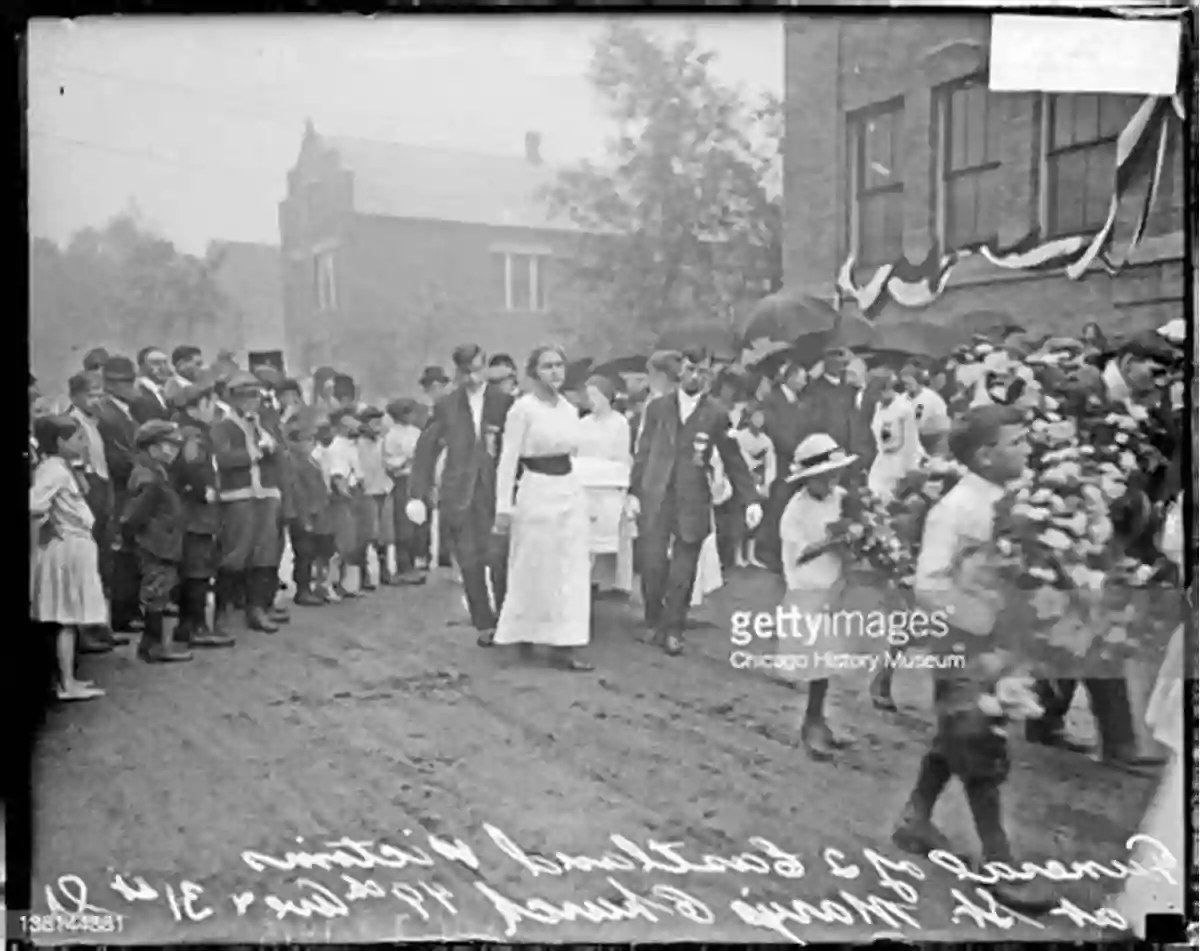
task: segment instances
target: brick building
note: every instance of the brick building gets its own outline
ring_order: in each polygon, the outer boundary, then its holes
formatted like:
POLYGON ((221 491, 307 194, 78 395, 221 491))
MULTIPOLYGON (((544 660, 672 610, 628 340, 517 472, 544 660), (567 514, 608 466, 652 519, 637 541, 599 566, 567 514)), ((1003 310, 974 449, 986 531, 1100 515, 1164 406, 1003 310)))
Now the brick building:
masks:
MULTIPOLYGON (((786 20, 786 96, 784 275, 787 286, 832 298, 838 269, 851 253, 856 260, 855 281, 861 285, 881 266, 903 257, 913 264, 925 260, 932 248, 953 249, 985 241, 1006 248, 1033 234, 1042 240, 1100 230, 1109 210, 1117 135, 1145 97, 990 92, 987 87, 989 16, 794 17, 786 20)), ((1077 281, 1062 273, 1003 270, 978 255, 965 258, 951 270, 945 291, 929 307, 913 310, 889 301, 878 320, 913 319, 943 322, 979 309, 1006 311, 1032 332, 1076 332, 1091 318, 1108 332, 1157 325, 1182 315, 1184 238, 1183 125, 1175 121, 1168 137, 1167 164, 1145 236, 1117 277, 1095 267, 1077 281)), ((1123 204, 1112 245, 1117 261, 1123 261, 1141 195, 1123 204)))
POLYGON ((362 384, 369 399, 413 392, 424 364, 447 365, 454 345, 473 340, 491 352, 509 352, 519 363, 533 346, 547 340, 569 342, 578 313, 562 299, 555 280, 556 262, 572 251, 573 224, 549 219, 538 190, 554 181, 554 170, 542 163, 537 135, 527 135, 525 156, 499 157, 319 135, 309 124, 279 212, 289 365, 301 375, 324 363, 350 371, 362 384))

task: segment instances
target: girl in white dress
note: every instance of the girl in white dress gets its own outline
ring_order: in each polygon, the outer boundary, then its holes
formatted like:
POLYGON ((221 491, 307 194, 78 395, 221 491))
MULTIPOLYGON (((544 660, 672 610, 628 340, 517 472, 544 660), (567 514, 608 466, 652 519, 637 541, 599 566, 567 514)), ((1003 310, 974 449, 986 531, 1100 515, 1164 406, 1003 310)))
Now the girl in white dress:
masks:
POLYGON ((66 416, 49 416, 34 421, 34 434, 43 458, 36 469, 29 495, 31 519, 39 537, 31 568, 31 613, 34 620, 57 625, 58 699, 65 701, 86 700, 105 695, 90 682, 75 679, 74 671, 77 631, 80 626, 107 625, 110 617, 100 578, 98 550, 92 534, 94 517, 85 500, 84 487, 70 464, 87 452, 87 436, 74 420, 66 416))
POLYGON ((787 587, 783 607, 794 611, 795 628, 779 630, 777 642, 780 663, 777 668, 783 677, 808 683, 808 696, 800 737, 810 757, 825 762, 849 742, 835 736, 826 722, 825 703, 831 672, 836 672, 827 655, 854 651, 856 645, 846 637, 847 631, 838 627, 835 616, 839 610, 844 585, 842 560, 836 549, 840 541, 830 535, 829 527, 842 518, 842 503, 847 491, 838 485, 842 471, 858 458, 842 451, 833 438, 825 434, 815 434, 804 439, 795 451, 788 482, 799 483, 799 488, 786 505, 781 520, 781 558, 787 587))
MULTIPOLYGON (((1115 909, 1139 939, 1145 939, 1145 921, 1148 914, 1184 914, 1185 883, 1188 872, 1185 862, 1185 838, 1188 833, 1185 821, 1185 779, 1183 758, 1185 694, 1183 681, 1187 660, 1184 655, 1184 629, 1181 625, 1174 633, 1152 692, 1145 719, 1156 740, 1169 749, 1169 760, 1154 798, 1142 823, 1140 833, 1157 841, 1138 840, 1130 858, 1150 868, 1155 863, 1169 865, 1159 846, 1169 850, 1175 861, 1171 876, 1174 882, 1168 882, 1162 872, 1129 878, 1122 893, 1115 900, 1115 909)), ((1181 504, 1177 499, 1167 516, 1159 549, 1183 569, 1183 530, 1181 504)))
POLYGON ((613 590, 628 593, 633 589, 633 542, 636 532, 636 521, 626 516, 625 503, 632 465, 631 434, 628 420, 611 407, 616 388, 608 377, 594 376, 586 382, 585 394, 592 413, 580 420, 581 438, 577 462, 588 493, 591 531, 592 583, 597 590, 613 590))
POLYGON ((496 531, 509 534, 508 587, 494 640, 497 645, 520 644, 527 655, 534 644, 553 646, 558 665, 577 672, 593 669, 574 653, 590 641, 590 589, 589 516, 587 495, 571 464, 579 449, 581 432, 578 411, 560 392, 565 374, 565 354, 557 347, 540 347, 532 353, 526 366, 534 389, 516 400, 507 414, 497 472, 496 531))
POLYGON ((890 500, 897 485, 907 473, 919 467, 923 452, 914 408, 910 400, 898 391, 894 383, 884 389, 875 409, 871 427, 877 446, 877 453, 868 475, 868 489, 885 502, 890 500))

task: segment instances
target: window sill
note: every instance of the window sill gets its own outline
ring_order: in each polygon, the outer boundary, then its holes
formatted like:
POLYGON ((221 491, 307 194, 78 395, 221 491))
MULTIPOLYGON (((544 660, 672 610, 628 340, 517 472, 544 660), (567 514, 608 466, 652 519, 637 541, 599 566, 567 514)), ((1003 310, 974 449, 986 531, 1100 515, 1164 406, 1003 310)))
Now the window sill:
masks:
MULTIPOLYGON (((997 267, 981 257, 973 256, 958 263, 951 273, 947 282, 947 288, 1008 282, 1037 280, 1049 276, 1054 272, 1036 271, 1012 271, 997 267)), ((1123 263, 1129 266, 1141 266, 1182 259, 1184 248, 1182 230, 1170 233, 1144 238, 1129 259, 1123 263)), ((1094 265, 1092 271, 1100 271, 1094 265)))

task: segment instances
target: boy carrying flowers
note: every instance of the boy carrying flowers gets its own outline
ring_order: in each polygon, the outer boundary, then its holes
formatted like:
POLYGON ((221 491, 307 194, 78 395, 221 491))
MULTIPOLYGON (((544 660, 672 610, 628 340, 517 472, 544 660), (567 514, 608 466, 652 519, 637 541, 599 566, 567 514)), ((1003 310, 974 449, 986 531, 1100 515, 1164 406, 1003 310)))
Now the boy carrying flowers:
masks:
MULTIPOLYGON (((932 821, 933 808, 950 780, 957 776, 965 790, 985 862, 1012 863, 1013 857, 1002 819, 1001 790, 1010 770, 1006 725, 1009 717, 1039 714, 1027 678, 1021 678, 1009 653, 1003 647, 1007 632, 996 628, 1006 598, 990 562, 995 504, 1004 496, 1007 485, 1022 476, 1029 453, 1026 428, 1019 409, 991 404, 969 408, 950 440, 952 451, 968 470, 951 491, 930 510, 924 529, 914 588, 917 605, 928 611, 946 612, 952 625, 947 640, 966 656, 963 667, 941 667, 934 672, 934 693, 937 716, 936 734, 920 765, 917 779, 893 839, 898 848, 923 854, 936 849, 954 851, 932 821)), ((1037 880, 1021 883, 999 883, 991 887, 998 901, 1014 908, 1045 911, 1055 903, 1037 880)))

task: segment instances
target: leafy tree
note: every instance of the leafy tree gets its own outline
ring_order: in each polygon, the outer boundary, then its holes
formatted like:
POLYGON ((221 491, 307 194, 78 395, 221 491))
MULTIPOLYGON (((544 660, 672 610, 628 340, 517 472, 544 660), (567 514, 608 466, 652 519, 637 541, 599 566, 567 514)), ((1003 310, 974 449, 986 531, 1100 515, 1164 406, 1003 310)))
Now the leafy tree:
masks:
POLYGON ((693 32, 675 41, 659 40, 631 20, 609 22, 595 45, 588 77, 617 127, 603 167, 586 162, 562 172, 545 197, 552 211, 569 217, 585 232, 565 278, 601 302, 615 327, 643 324, 653 331, 684 320, 733 323, 739 302, 767 294, 782 285, 781 218, 778 163, 782 124, 780 104, 771 97, 754 106, 714 77, 711 66, 715 53, 701 49, 693 32))
POLYGON ((62 361, 69 355, 99 345, 130 354, 152 342, 167 348, 181 341, 196 342, 215 340, 222 318, 230 312, 230 305, 214 279, 213 269, 218 262, 180 253, 172 243, 152 233, 131 211, 114 218, 101 228, 86 228, 74 234, 64 249, 45 239, 36 239, 31 249, 31 337, 37 363, 56 377, 78 370, 78 357, 62 361))

